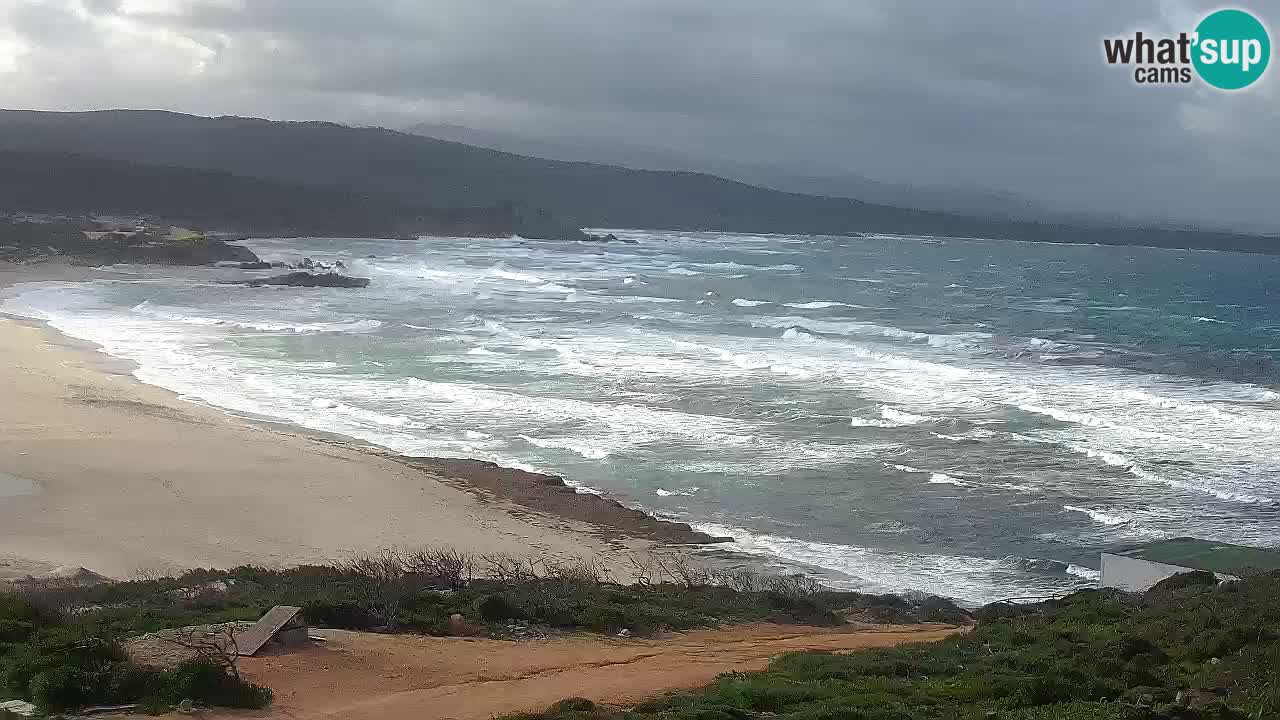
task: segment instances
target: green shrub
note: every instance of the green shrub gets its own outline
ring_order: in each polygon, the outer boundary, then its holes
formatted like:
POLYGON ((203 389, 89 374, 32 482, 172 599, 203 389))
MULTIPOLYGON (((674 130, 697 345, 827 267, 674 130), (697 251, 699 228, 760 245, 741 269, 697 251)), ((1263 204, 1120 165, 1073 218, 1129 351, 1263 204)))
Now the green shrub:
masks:
POLYGON ((189 661, 172 670, 160 674, 157 679, 158 685, 153 692, 153 696, 171 704, 177 704, 186 699, 209 705, 225 707, 255 709, 267 707, 272 699, 272 691, 268 688, 255 685, 227 672, 224 668, 205 661, 189 661))
MULTIPOLYGON (((700 691, 664 696, 607 717, 617 720, 772 717, 784 720, 1234 720, 1280 718, 1280 572, 1220 585, 1186 577, 1137 596, 1111 591, 1083 591, 1052 602, 1019 606, 1000 604, 978 610, 979 624, 972 630, 935 643, 866 651, 845 655, 812 652, 783 655, 762 672, 728 674, 700 691)), ((890 600, 876 603, 888 613, 902 610, 890 600)), ((554 720, 559 717, 550 712, 534 719, 554 720)))
POLYGON ((26 598, 13 594, 0 593, 0 645, 10 643, 18 643, 26 641, 30 636, 34 634, 42 619, 42 612, 26 598))

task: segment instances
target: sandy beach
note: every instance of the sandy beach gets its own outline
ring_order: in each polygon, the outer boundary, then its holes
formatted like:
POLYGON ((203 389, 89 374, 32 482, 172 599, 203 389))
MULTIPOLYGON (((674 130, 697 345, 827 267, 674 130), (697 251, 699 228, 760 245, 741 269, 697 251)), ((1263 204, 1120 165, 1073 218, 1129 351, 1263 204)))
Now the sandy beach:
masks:
MULTIPOLYGON (((463 479, 408 465, 360 446, 263 426, 182 400, 169 392, 135 381, 121 365, 38 324, 0 318, 0 579, 47 572, 61 566, 83 567, 115 578, 137 573, 244 564, 283 565, 330 560, 352 552, 396 546, 447 545, 480 553, 499 552, 566 557, 598 556, 621 564, 621 555, 649 544, 582 520, 548 514, 504 499, 502 493, 467 488, 463 479)), ((17 266, 0 267, 0 286, 30 280, 65 280, 85 277, 86 270, 55 265, 29 269, 17 266)), ((563 496, 564 487, 547 490, 563 496)))

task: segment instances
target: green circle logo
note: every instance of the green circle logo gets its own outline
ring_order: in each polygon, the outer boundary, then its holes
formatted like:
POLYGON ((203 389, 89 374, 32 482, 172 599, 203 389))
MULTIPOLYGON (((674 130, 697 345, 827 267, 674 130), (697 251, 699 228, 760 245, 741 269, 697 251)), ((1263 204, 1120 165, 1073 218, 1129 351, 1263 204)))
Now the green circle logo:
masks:
POLYGON ((1263 24, 1249 13, 1234 9, 1224 9, 1212 13, 1204 18, 1196 28, 1197 39, 1192 61, 1200 77, 1208 84, 1223 90, 1242 89, 1254 83, 1264 72, 1269 62, 1270 50, 1269 37, 1263 24))

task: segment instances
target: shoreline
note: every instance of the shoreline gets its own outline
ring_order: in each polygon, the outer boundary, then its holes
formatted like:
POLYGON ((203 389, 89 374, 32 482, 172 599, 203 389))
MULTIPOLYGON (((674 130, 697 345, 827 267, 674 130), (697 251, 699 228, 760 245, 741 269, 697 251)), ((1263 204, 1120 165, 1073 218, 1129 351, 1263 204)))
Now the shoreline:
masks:
MULTIPOLYGON (((144 570, 255 564, 281 565, 332 560, 346 554, 396 546, 449 545, 465 551, 601 558, 620 576, 627 575, 627 555, 663 547, 677 548, 726 541, 627 507, 610 498, 575 491, 559 477, 503 468, 485 461, 406 457, 369 443, 275 421, 245 417, 137 380, 134 363, 108 355, 94 344, 65 335, 41 320, 0 313, 0 375, 0 466, 5 467, 0 488, 0 581, 79 568, 117 577, 144 570)), ((0 262, 0 289, 27 282, 78 282, 99 277, 95 270, 56 263, 23 266, 0 262)))

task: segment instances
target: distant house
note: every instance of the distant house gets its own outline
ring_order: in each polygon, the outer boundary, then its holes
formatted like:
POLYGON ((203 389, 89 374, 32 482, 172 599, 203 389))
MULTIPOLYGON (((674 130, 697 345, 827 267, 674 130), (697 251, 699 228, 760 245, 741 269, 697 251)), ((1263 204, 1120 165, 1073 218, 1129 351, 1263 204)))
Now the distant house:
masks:
POLYGON ((1177 574, 1195 571, 1210 571, 1223 580, 1236 579, 1251 572, 1263 572, 1280 569, 1280 551, 1270 550, 1185 537, 1150 543, 1117 553, 1101 553, 1101 586, 1139 592, 1147 590, 1162 580, 1177 574))

